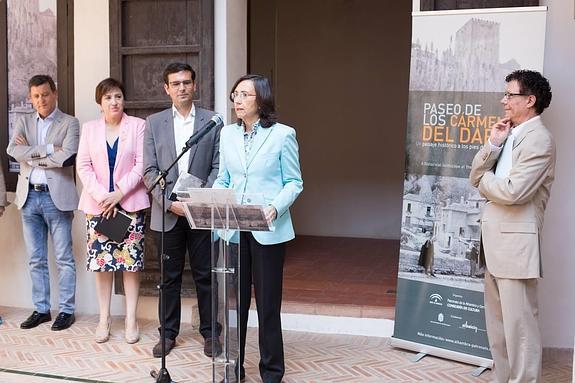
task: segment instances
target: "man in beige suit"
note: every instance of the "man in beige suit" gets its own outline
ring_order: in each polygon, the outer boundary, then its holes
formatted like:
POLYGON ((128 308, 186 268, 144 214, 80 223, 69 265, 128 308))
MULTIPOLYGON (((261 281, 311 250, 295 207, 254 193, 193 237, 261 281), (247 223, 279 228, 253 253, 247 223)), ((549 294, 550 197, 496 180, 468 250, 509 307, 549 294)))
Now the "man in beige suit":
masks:
POLYGON ((541 360, 542 348, 538 320, 537 281, 542 275, 540 244, 545 210, 554 176, 556 155, 555 144, 551 134, 542 123, 540 115, 551 102, 551 90, 548 82, 539 72, 520 70, 506 76, 506 90, 501 101, 505 111, 505 117, 493 126, 489 140, 474 158, 470 175, 470 181, 488 201, 482 210, 481 225, 482 242, 486 263, 484 294, 487 332, 494 363, 494 372, 497 382, 539 382, 541 374, 541 360))
POLYGON ((57 91, 53 79, 46 75, 37 75, 30 78, 28 90, 35 112, 26 114, 15 120, 13 136, 7 148, 7 153, 21 164, 17 186, 15 204, 21 210, 24 239, 29 257, 30 274, 32 282, 32 295, 35 311, 19 326, 23 329, 30 329, 51 320, 50 305, 50 282, 48 266, 48 233, 51 236, 58 273, 59 297, 59 313, 51 327, 54 331, 63 330, 71 326, 74 321, 76 276, 74 257, 72 251, 72 228, 73 212, 78 206, 78 196, 75 184, 73 166, 79 143, 79 123, 77 119, 62 112, 57 108, 57 91))

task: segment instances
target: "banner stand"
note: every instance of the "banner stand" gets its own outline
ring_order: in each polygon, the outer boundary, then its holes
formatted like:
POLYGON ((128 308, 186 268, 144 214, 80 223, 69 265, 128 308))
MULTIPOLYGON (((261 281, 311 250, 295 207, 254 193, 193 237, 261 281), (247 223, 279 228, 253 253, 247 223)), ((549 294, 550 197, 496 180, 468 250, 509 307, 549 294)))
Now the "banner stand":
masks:
POLYGON ((494 366, 492 360, 454 351, 405 340, 392 337, 390 341, 391 346, 420 353, 425 355, 411 361, 417 362, 427 355, 431 355, 446 359, 452 360, 480 367, 477 369, 482 369, 481 373, 486 369, 490 369, 494 366))
POLYGON ((486 201, 468 180, 473 157, 487 141, 493 125, 505 115, 501 103, 507 74, 519 69, 543 70, 547 8, 543 6, 423 12, 413 12, 408 111, 406 135, 406 153, 395 318, 391 345, 416 352, 414 363, 428 354, 477 366, 472 375, 477 376, 492 365, 485 319, 484 291, 485 260, 480 248, 481 210, 486 201))

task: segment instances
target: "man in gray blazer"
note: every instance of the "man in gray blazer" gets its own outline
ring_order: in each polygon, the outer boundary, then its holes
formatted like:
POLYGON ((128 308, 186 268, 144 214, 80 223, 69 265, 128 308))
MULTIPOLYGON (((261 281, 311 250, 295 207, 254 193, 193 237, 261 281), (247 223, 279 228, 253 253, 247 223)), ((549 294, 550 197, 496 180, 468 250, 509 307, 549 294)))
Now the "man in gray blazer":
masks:
POLYGON ((488 201, 483 209, 481 219, 481 235, 486 264, 484 295, 487 332, 494 364, 494 371, 497 382, 541 382, 542 345, 538 321, 537 282, 542 275, 541 258, 541 237, 545 211, 554 177, 556 150, 552 135, 543 124, 540 115, 549 105, 551 100, 551 91, 548 81, 540 73, 526 70, 517 70, 506 77, 506 90, 501 101, 505 111, 505 117, 493 126, 489 140, 474 158, 470 175, 470 181, 488 201))
POLYGON ((57 108, 57 91, 53 79, 46 75, 36 75, 29 80, 29 96, 36 112, 25 114, 15 121, 13 135, 6 152, 20 164, 15 203, 21 209, 24 240, 28 252, 32 286, 32 295, 35 311, 19 326, 24 329, 29 329, 51 320, 50 305, 50 281, 48 267, 48 233, 51 234, 59 277, 59 313, 51 328, 55 331, 66 329, 74 323, 76 274, 74 257, 72 251, 72 229, 73 211, 77 208, 78 197, 74 179, 73 166, 79 142, 79 123, 77 119, 62 112, 57 108))
MULTIPOLYGON (((180 327, 181 305, 180 294, 186 251, 188 255, 196 288, 200 320, 200 332, 204 339, 204 353, 210 357, 221 349, 218 338, 212 339, 211 268, 211 244, 209 231, 191 229, 185 217, 182 202, 166 200, 166 212, 162 211, 161 191, 157 186, 152 192, 151 221, 151 228, 155 233, 156 252, 161 255, 160 242, 160 232, 162 228, 162 215, 165 214, 165 254, 168 256, 164 263, 166 318, 166 350, 167 354, 175 346, 180 327)), ((192 134, 199 132, 215 113, 195 106, 192 101, 196 87, 195 72, 189 64, 173 63, 167 66, 164 72, 164 88, 174 104, 170 108, 147 117, 144 139, 144 181, 147 187, 151 187, 161 170, 166 170, 174 161, 192 134)), ((219 167, 219 139, 221 124, 208 133, 182 157, 166 177, 166 195, 170 196, 175 183, 179 175, 187 172, 201 181, 203 187, 211 187, 217 175, 219 167)), ((161 341, 153 347, 153 357, 161 357, 161 341)))

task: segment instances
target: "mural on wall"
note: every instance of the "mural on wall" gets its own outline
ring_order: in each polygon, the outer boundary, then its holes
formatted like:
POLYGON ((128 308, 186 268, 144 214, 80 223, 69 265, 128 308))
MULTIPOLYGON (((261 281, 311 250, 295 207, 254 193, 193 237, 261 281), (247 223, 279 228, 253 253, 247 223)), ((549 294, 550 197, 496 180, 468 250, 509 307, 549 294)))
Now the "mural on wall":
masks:
MULTIPOLYGON (((8 90, 9 140, 12 136, 13 124, 16 117, 20 114, 29 112, 33 110, 28 98, 28 81, 34 74, 49 74, 57 83, 57 0, 7 0, 7 9, 8 90)), ((18 163, 10 161, 9 168, 10 172, 19 172, 18 163)))

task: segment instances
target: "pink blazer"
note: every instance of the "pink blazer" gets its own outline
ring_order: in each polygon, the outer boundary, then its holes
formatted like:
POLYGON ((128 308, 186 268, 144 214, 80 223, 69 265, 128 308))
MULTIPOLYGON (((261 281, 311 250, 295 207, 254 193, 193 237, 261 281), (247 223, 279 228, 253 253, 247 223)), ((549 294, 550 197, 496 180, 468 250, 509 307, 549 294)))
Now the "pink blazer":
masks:
MULTIPOLYGON (((110 178, 105 129, 105 121, 102 119, 86 122, 82 128, 76 163, 78 176, 83 184, 83 188, 78 208, 88 214, 96 215, 101 214, 102 210, 98 205, 108 194, 110 178)), ((147 208, 151 205, 142 179, 143 171, 143 142, 145 126, 145 120, 124 114, 122 119, 118 145, 118 149, 113 177, 116 186, 125 195, 119 204, 127 211, 134 212, 147 208)))

